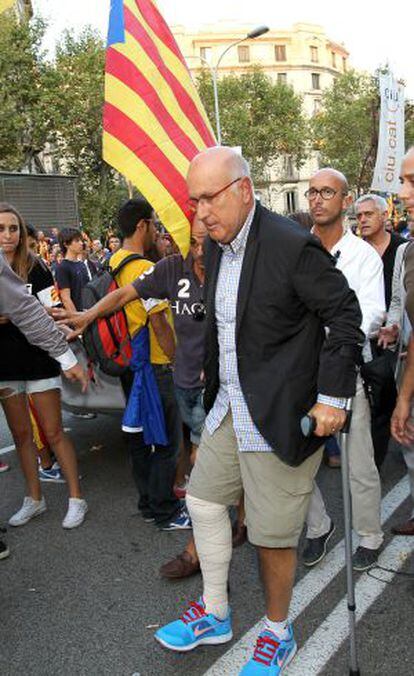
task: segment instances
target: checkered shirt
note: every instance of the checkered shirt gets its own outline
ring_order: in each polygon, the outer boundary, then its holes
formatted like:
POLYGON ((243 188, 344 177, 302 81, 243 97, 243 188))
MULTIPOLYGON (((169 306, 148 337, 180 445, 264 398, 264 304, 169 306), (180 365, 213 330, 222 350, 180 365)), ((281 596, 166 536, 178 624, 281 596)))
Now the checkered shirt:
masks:
POLYGON ((206 420, 207 431, 211 434, 219 427, 227 412, 231 408, 233 419, 233 424, 240 451, 272 451, 272 449, 259 432, 252 420, 242 393, 238 372, 235 335, 237 298, 239 282, 246 245, 254 213, 254 207, 249 214, 245 223, 235 239, 230 244, 222 246, 223 253, 221 259, 216 291, 215 302, 219 349, 219 369, 220 387, 213 408, 209 413, 206 420))

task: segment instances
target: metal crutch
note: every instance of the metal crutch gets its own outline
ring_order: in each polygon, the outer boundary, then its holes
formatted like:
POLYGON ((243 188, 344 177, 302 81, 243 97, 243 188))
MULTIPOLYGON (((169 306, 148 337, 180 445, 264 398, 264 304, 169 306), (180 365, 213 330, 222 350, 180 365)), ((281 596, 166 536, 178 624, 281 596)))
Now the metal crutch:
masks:
MULTIPOLYGON (((339 442, 341 453, 341 467, 342 489, 343 498, 345 557, 347 585, 347 602, 349 622, 350 666, 350 676, 360 676, 360 671, 358 666, 356 632, 356 609, 352 559, 352 511, 350 487, 349 474, 349 464, 348 439, 352 416, 352 398, 348 398, 346 402, 346 420, 344 425, 340 432, 339 438, 339 442)), ((316 426, 314 418, 305 415, 301 422, 302 433, 306 436, 310 436, 314 431, 316 426)))
POLYGON ((352 398, 348 398, 346 404, 346 409, 347 415, 345 424, 340 433, 339 437, 339 441, 341 452, 341 471, 345 537, 345 551, 347 586, 347 600, 349 620, 350 664, 350 676, 359 676, 360 672, 358 664, 357 652, 356 629, 356 609, 352 559, 352 511, 349 472, 349 462, 348 441, 352 415, 352 398))

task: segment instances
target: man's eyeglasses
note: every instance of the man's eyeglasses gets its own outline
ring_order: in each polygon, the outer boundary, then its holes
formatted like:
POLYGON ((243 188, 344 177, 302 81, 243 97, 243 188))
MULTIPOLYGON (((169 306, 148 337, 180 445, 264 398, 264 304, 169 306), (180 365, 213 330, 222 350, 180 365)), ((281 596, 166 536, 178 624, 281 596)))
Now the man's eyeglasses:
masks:
MULTIPOLYGON (((319 190, 315 188, 311 188, 307 190, 304 194, 305 198, 306 198, 310 201, 315 199, 319 194, 323 200, 330 200, 339 192, 329 187, 324 187, 319 190)), ((342 191, 342 195, 344 196, 348 193, 342 191)))
POLYGON ((209 195, 208 194, 202 195, 198 198, 191 198, 187 200, 187 205, 192 212, 196 212, 199 204, 204 203, 211 206, 216 198, 225 191, 232 185, 240 180, 244 177, 238 177, 213 194, 209 195))

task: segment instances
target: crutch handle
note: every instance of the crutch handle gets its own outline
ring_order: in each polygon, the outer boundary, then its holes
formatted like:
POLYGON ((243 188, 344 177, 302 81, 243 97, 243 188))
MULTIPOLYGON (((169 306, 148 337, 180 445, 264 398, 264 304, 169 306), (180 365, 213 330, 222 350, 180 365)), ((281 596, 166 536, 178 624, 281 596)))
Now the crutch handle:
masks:
MULTIPOLYGON (((306 415, 301 418, 300 424, 302 433, 305 437, 309 437, 315 432, 317 425, 314 416, 306 415)), ((344 425, 340 431, 341 432, 346 434, 349 433, 350 426, 352 417, 352 410, 346 408, 346 419, 344 425)))
POLYGON ((300 424, 301 426, 302 434, 306 437, 310 437, 315 431, 317 426, 316 421, 314 417, 309 415, 305 415, 301 420, 300 424))

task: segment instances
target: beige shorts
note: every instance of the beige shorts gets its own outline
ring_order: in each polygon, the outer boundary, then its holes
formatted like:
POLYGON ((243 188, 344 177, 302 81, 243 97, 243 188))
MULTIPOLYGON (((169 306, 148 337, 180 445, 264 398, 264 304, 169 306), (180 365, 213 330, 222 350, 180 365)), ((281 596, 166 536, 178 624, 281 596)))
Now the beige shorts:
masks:
POLYGON ((296 547, 304 524, 313 487, 313 482, 322 458, 322 448, 296 468, 284 464, 273 452, 239 452, 230 413, 228 413, 217 430, 211 435, 204 427, 195 465, 191 474, 188 493, 196 498, 228 506, 235 504, 239 501, 244 490, 246 522, 250 542, 257 546, 273 548, 283 548, 296 547))

